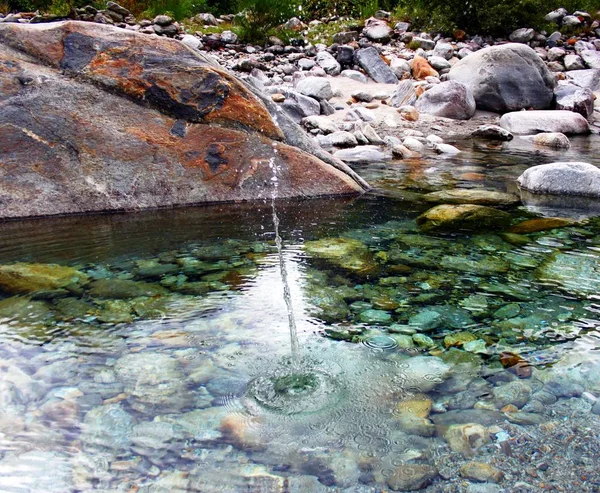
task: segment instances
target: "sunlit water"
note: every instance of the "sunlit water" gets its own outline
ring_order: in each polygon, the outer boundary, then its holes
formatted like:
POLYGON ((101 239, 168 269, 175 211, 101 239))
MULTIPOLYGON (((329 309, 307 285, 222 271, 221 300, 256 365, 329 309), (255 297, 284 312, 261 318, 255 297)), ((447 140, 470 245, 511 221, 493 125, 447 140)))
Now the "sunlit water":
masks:
MULTIPOLYGON (((480 188, 515 191, 514 179, 530 165, 562 160, 582 160, 599 164, 597 139, 577 139, 569 152, 533 151, 532 146, 515 141, 500 148, 474 148, 456 157, 358 166, 358 170, 376 186, 373 193, 357 200, 320 200, 283 204, 250 204, 139 213, 1 223, 0 263, 57 264, 77 269, 79 278, 72 283, 34 291, 5 287, 0 299, 0 491, 252 492, 383 491, 421 488, 436 491, 598 491, 599 417, 591 410, 600 393, 599 318, 600 266, 600 221, 576 209, 542 210, 547 215, 569 215, 579 221, 569 226, 508 238, 501 231, 426 235, 419 232, 414 219, 427 208, 419 195, 446 188, 480 188), (353 246, 342 258, 315 255, 320 240, 353 246), (462 469, 474 460, 497 468, 500 477, 479 466, 481 478, 498 482, 483 485, 462 469), (297 337, 290 337, 290 311, 285 301, 282 265, 289 289, 297 337)), ((515 223, 538 216, 539 208, 509 207, 515 223)))

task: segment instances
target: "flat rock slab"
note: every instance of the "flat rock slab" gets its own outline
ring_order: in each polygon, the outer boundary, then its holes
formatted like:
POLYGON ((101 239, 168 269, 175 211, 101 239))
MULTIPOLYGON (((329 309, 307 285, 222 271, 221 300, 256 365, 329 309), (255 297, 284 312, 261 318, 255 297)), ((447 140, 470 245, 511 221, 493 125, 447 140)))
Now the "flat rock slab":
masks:
POLYGON ((358 193, 363 189, 344 172, 308 153, 287 145, 283 134, 263 103, 232 75, 175 40, 148 36, 100 24, 70 21, 50 24, 0 24, 0 218, 164 207, 199 203, 244 201, 273 197, 285 198, 358 193), (272 179, 274 167, 278 169, 277 189, 272 179))
POLYGON ((514 134, 529 135, 545 132, 556 133, 562 133, 567 135, 584 134, 588 134, 590 131, 587 120, 580 114, 564 110, 542 110, 538 111, 521 111, 508 113, 502 116, 498 125, 514 134))

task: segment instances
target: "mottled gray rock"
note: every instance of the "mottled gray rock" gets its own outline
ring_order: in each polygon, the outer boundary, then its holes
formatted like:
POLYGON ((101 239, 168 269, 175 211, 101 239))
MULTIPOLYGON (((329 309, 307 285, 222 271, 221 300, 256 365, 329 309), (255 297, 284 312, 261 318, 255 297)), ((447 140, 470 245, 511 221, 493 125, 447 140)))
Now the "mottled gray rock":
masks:
POLYGON ((373 46, 355 51, 355 56, 357 64, 361 66, 370 77, 377 82, 381 83, 394 84, 398 82, 398 79, 394 73, 386 63, 381 58, 378 51, 373 46))
POLYGON ((365 75, 358 71, 354 70, 343 70, 340 75, 365 84, 368 82, 368 78, 365 75))
POLYGON ((181 42, 192 49, 198 49, 201 45, 202 44, 200 40, 200 39, 195 36, 187 34, 186 33, 181 40, 181 42))
POLYGON ((545 20, 549 22, 554 22, 558 24, 560 24, 563 18, 568 15, 568 11, 564 8, 559 8, 547 14, 544 19, 545 20))
POLYGON ((413 36, 413 42, 418 43, 420 48, 421 48, 426 51, 434 49, 435 45, 435 43, 433 40, 429 39, 419 36, 415 36, 414 38, 413 36))
POLYGON ((591 90, 596 91, 600 90, 600 70, 596 69, 585 69, 583 70, 577 70, 571 71, 567 73, 567 79, 570 83, 579 87, 586 88, 591 90))
POLYGON ((390 156, 382 151, 376 146, 361 146, 356 148, 340 150, 334 153, 334 157, 346 162, 377 162, 389 160, 390 156))
POLYGON ((476 107, 475 100, 471 91, 466 85, 456 81, 450 80, 434 86, 419 97, 415 105, 419 112, 436 116, 462 120, 468 120, 474 115, 476 107))
POLYGON ((567 136, 559 132, 549 132, 547 133, 543 132, 530 137, 527 137, 535 144, 553 148, 556 149, 568 149, 570 146, 570 142, 567 136))
POLYGON ((580 19, 577 16, 573 15, 567 15, 562 18, 562 25, 565 27, 576 27, 581 25, 582 23, 580 19))
POLYGON ((450 60, 454 53, 454 47, 449 43, 442 41, 438 41, 435 46, 433 50, 433 55, 443 58, 446 60, 450 60))
POLYGON ((339 75, 341 71, 341 67, 339 63, 328 51, 322 51, 316 54, 316 63, 328 74, 334 76, 339 75))
POLYGON ((371 18, 366 21, 366 26, 362 31, 365 37, 372 41, 382 43, 388 42, 393 32, 392 28, 385 21, 371 18))
POLYGON ((428 61, 432 67, 438 71, 446 70, 451 68, 451 64, 444 58, 439 56, 432 56, 428 58, 428 61))
POLYGON ((530 28, 521 28, 512 32, 509 37, 510 41, 516 43, 527 43, 533 39, 535 35, 535 31, 530 28))
POLYGON ((347 31, 345 32, 341 32, 334 34, 333 38, 333 42, 339 44, 345 44, 350 43, 358 39, 359 32, 355 31, 347 31))
POLYGON ((320 130, 323 134, 327 134, 335 132, 339 130, 335 124, 330 120, 322 116, 310 116, 305 118, 301 122, 303 126, 309 130, 316 129, 320 130))
POLYGON ((503 128, 499 126, 495 125, 482 125, 472 133, 472 136, 477 137, 490 139, 491 140, 508 141, 512 140, 514 137, 510 132, 503 128))
POLYGON ((593 50, 584 50, 579 53, 584 62, 586 66, 592 69, 600 69, 600 52, 593 50))
POLYGON ((544 194, 567 195, 594 197, 600 197, 600 170, 591 164, 579 162, 557 162, 535 166, 526 170, 517 180, 518 183, 521 188, 533 193, 544 194))
POLYGON ((320 77, 306 77, 297 84, 296 89, 300 94, 319 100, 323 99, 328 100, 333 97, 333 93, 330 82, 326 78, 320 77))
POLYGON ((390 105, 396 108, 399 108, 403 106, 412 105, 417 101, 417 96, 415 88, 411 80, 402 80, 397 86, 389 101, 390 105))
POLYGON ((281 105, 288 115, 298 124, 303 118, 314 115, 320 115, 320 106, 318 101, 311 97, 305 96, 295 91, 288 90, 284 94, 286 98, 282 105, 281 105))
POLYGON ((571 54, 565 56, 563 62, 566 69, 568 71, 585 69, 585 66, 580 56, 571 54))
POLYGON ((238 35, 233 32, 229 30, 226 30, 221 33, 221 41, 225 44, 234 44, 238 42, 238 35))
POLYGON ((548 61, 557 61, 562 59, 566 55, 566 51, 562 48, 556 47, 554 47, 549 49, 547 53, 547 57, 548 61))
POLYGON ((459 61, 448 73, 448 79, 461 82, 472 90, 478 108, 486 110, 499 112, 516 111, 524 108, 545 109, 551 105, 553 96, 553 90, 556 84, 555 78, 535 51, 526 45, 510 43, 482 49, 459 61))
POLYGON ((433 149, 439 154, 457 154, 461 152, 458 148, 449 144, 442 143, 438 143, 433 145, 433 149))
POLYGON ((555 90, 555 106, 557 110, 565 110, 575 112, 581 114, 584 118, 588 119, 592 116, 594 109, 594 103, 595 97, 593 91, 587 88, 581 88, 577 86, 568 84, 558 86, 555 90))
POLYGON ((406 74, 410 74, 411 70, 410 65, 408 61, 401 58, 393 57, 390 63, 390 68, 395 75, 398 79, 402 79, 406 74))
POLYGON ((312 68, 316 66, 316 62, 312 59, 308 58, 303 58, 299 60, 298 60, 297 64, 299 69, 305 71, 311 70, 312 68))
POLYGON ((578 134, 585 134, 589 133, 589 126, 587 120, 580 114, 568 111, 560 110, 553 111, 545 110, 539 111, 520 111, 508 113, 502 116, 499 123, 501 127, 515 134, 534 134, 542 132, 559 132, 567 135, 578 134))
POLYGON ((352 133, 344 131, 337 131, 325 136, 319 136, 318 140, 321 145, 326 146, 349 147, 354 147, 358 145, 357 139, 352 133))
POLYGON ((523 407, 529 400, 533 390, 529 384, 519 380, 517 380, 500 386, 493 389, 494 401, 497 407, 500 409, 509 404, 515 405, 518 408, 523 407))

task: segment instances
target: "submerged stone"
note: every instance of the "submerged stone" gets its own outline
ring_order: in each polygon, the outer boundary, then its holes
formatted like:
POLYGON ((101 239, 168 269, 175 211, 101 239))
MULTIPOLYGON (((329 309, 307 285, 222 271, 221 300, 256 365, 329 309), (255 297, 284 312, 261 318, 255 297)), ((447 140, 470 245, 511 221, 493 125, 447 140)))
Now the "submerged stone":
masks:
POLYGON ((424 194, 423 199, 428 202, 447 204, 465 204, 488 205, 511 205, 519 203, 520 199, 514 195, 502 192, 476 189, 456 189, 452 190, 446 190, 424 194))
POLYGON ((322 259, 338 267, 360 275, 367 275, 377 270, 378 266, 375 261, 372 253, 365 244, 358 240, 339 237, 341 238, 328 238, 306 242, 304 246, 306 253, 314 257, 322 259))
POLYGON ((118 279, 101 279, 91 283, 89 293, 90 296, 99 298, 112 299, 125 299, 136 298, 145 296, 150 297, 168 294, 168 290, 157 284, 148 283, 141 281, 137 281, 118 279))
POLYGON ((465 230, 472 231, 478 231, 488 229, 502 229, 510 225, 511 215, 503 211, 480 205, 464 204, 466 205, 439 205, 427 211, 417 218, 416 221, 420 229, 425 232, 465 230))
POLYGON ((441 266, 446 269, 475 274, 484 275, 503 273, 508 272, 510 267, 507 262, 500 258, 489 256, 482 256, 475 260, 469 258, 454 256, 444 256, 440 262, 441 266))
POLYGON ((370 309, 364 311, 360 313, 360 320, 365 323, 370 324, 377 324, 386 325, 392 323, 392 318, 391 314, 383 310, 370 309))
POLYGON ((513 234, 525 234, 544 231, 569 226, 576 224, 576 221, 566 218, 536 218, 519 223, 511 227, 508 231, 513 234))
POLYGON ((461 347, 467 343, 478 340, 476 336, 469 332, 461 331, 461 332, 450 334, 444 337, 444 345, 446 348, 455 347, 461 347))
POLYGON ((86 274, 74 268, 55 264, 16 263, 14 264, 0 266, 0 288, 8 293, 17 294, 24 294, 33 293, 39 291, 46 291, 55 290, 73 285, 82 284, 86 282, 88 278, 86 274))
POLYGON ((600 257, 594 254, 561 253, 560 252, 553 255, 536 270, 534 274, 536 279, 544 283, 555 284, 571 294, 582 296, 597 296, 600 291, 600 257))
POLYGON ((414 491, 425 488, 428 485, 439 475, 436 467, 425 464, 403 464, 395 469, 394 473, 387 481, 388 486, 395 491, 414 491))

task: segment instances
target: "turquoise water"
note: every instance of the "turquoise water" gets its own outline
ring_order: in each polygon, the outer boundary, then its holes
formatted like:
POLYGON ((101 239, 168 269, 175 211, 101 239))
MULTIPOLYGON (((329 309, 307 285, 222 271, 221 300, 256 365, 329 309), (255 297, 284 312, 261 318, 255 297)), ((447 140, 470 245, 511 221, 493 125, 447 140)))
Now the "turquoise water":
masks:
POLYGON ((0 403, 0 491, 232 491, 380 491, 418 489, 428 491, 598 491, 599 416, 592 411, 600 395, 598 345, 600 269, 600 220, 578 208, 507 207, 513 226, 543 214, 574 219, 558 228, 507 236, 505 230, 424 234, 414 220, 430 206, 423 202, 423 193, 450 188, 478 188, 515 192, 514 180, 529 165, 561 160, 586 160, 599 165, 597 139, 576 139, 570 152, 534 151, 529 144, 516 142, 499 147, 467 149, 456 157, 360 166, 357 170, 375 185, 374 193, 358 199, 331 199, 277 204, 284 258, 297 327, 299 360, 291 358, 290 335, 270 203, 248 204, 112 215, 7 222, 0 224, 0 403))

